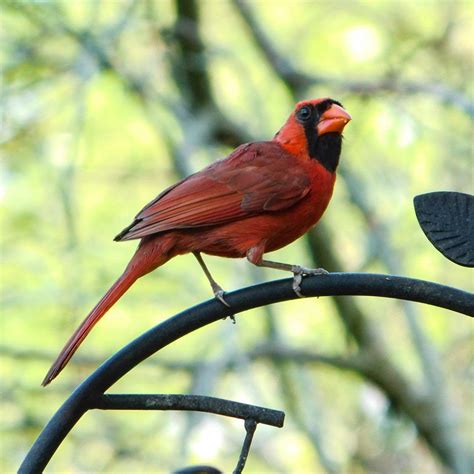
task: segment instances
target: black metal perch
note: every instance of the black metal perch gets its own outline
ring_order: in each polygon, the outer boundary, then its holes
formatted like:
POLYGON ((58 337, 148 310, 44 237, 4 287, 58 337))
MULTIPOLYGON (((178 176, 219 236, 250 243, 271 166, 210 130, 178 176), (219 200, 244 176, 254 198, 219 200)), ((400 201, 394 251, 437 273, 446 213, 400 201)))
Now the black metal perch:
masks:
POLYGON ((213 397, 196 395, 148 394, 121 394, 123 395, 102 394, 90 400, 89 409, 116 410, 176 410, 197 411, 222 415, 246 420, 252 419, 259 423, 265 424, 276 427, 282 427, 284 420, 284 413, 280 411, 222 399, 213 397))
MULTIPOLYGON (((263 423, 271 426, 282 427, 285 415, 283 412, 213 397, 196 395, 147 394, 111 395, 103 394, 91 399, 89 409, 116 410, 182 410, 197 411, 237 418, 245 420, 246 435, 234 474, 240 474, 245 466, 253 436, 258 423, 263 423)), ((177 472, 196 472, 200 473, 207 472, 202 465, 177 472), (199 469, 194 471, 191 469, 199 469)), ((214 468, 206 466, 215 472, 221 472, 214 468)))
MULTIPOLYGON (((225 296, 232 309, 213 299, 188 309, 179 314, 164 321, 134 340, 106 361, 81 384, 57 411, 39 436, 27 455, 19 469, 19 473, 36 473, 44 470, 54 453, 72 428, 89 409, 96 408, 106 400, 126 400, 118 398, 102 398, 105 391, 140 362, 174 341, 200 328, 231 314, 235 314, 269 304, 295 299, 296 295, 292 289, 292 279, 284 279, 257 285, 229 293, 225 296)), ((426 281, 390 275, 346 273, 333 273, 328 275, 307 277, 301 282, 302 293, 306 296, 364 295, 410 300, 448 309, 474 317, 474 294, 461 290, 426 281)), ((257 420, 254 415, 247 418, 257 420)))

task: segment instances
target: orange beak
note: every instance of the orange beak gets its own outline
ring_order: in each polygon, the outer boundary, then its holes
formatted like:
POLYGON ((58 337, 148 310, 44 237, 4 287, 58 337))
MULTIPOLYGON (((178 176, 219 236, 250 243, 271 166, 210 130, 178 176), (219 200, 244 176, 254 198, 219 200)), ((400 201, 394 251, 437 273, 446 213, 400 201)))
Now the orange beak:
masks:
POLYGON ((351 119, 351 116, 341 107, 336 104, 332 104, 330 108, 323 113, 319 121, 317 128, 318 136, 331 132, 335 132, 342 133, 343 129, 351 119))

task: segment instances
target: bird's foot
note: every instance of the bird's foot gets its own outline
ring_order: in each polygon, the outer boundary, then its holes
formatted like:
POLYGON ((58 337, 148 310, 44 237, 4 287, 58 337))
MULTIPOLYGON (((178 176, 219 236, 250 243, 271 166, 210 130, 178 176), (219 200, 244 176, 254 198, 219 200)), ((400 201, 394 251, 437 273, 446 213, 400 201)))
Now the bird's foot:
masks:
POLYGON ((224 299, 225 292, 220 286, 216 285, 213 289, 214 294, 215 298, 225 305, 226 306, 230 308, 230 304, 224 299))
POLYGON ((302 298, 305 296, 301 293, 301 289, 300 285, 302 281, 304 276, 315 275, 328 275, 329 273, 328 271, 322 268, 318 268, 314 269, 306 268, 298 265, 294 265, 291 270, 294 275, 292 287, 294 291, 298 297, 302 298))
MULTIPOLYGON (((226 306, 230 308, 231 307, 229 303, 224 299, 225 291, 218 285, 216 284, 212 286, 215 298, 219 301, 226 306)), ((232 313, 231 315, 224 317, 223 320, 227 319, 228 316, 231 320, 234 325, 236 322, 235 317, 232 313)))

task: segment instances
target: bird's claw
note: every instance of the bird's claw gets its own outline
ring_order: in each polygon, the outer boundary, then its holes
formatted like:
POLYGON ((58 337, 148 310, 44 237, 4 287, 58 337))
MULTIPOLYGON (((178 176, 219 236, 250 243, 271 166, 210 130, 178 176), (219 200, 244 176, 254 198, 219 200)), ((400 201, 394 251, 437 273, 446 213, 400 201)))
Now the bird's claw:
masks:
MULTIPOLYGON (((217 287, 213 288, 215 298, 223 304, 229 308, 231 307, 229 303, 224 299, 225 291, 220 287, 215 286, 217 287)), ((231 315, 224 317, 223 320, 227 319, 228 316, 231 320, 234 325, 236 322, 235 317, 232 313, 231 315)))
POLYGON ((221 288, 214 290, 214 295, 217 300, 218 300, 226 306, 230 308, 230 305, 224 298, 225 291, 221 288))
POLYGON ((298 297, 303 298, 304 296, 303 294, 302 296, 301 289, 300 285, 301 283, 303 278, 303 274, 301 273, 294 273, 294 276, 292 286, 293 291, 295 292, 298 297))
POLYGON ((328 275, 329 273, 326 269, 320 268, 313 269, 302 267, 298 265, 292 266, 292 271, 294 275, 292 286, 293 291, 295 292, 298 297, 302 298, 305 296, 301 292, 301 288, 300 286, 304 276, 315 275, 328 275))

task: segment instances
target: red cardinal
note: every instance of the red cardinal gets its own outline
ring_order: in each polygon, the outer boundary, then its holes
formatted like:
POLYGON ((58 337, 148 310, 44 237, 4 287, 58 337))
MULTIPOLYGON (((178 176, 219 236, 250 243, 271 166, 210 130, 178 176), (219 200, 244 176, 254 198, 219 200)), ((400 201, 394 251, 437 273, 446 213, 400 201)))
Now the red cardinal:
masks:
POLYGON ((299 286, 303 275, 325 273, 324 269, 308 269, 298 266, 262 260, 263 254, 282 248, 300 237, 319 221, 331 198, 335 181, 335 174, 341 151, 342 131, 351 118, 338 101, 327 98, 299 102, 285 124, 272 140, 241 145, 225 159, 216 162, 165 190, 142 209, 131 224, 115 237, 116 241, 141 239, 137 250, 123 273, 93 309, 68 341, 42 382, 44 386, 51 382, 65 366, 95 324, 130 287, 137 279, 159 267, 175 256, 192 252, 196 257, 210 282, 216 298, 226 304, 223 291, 210 274, 199 253, 235 258, 245 257, 255 265, 291 271, 295 275, 293 287, 300 297, 299 286))

